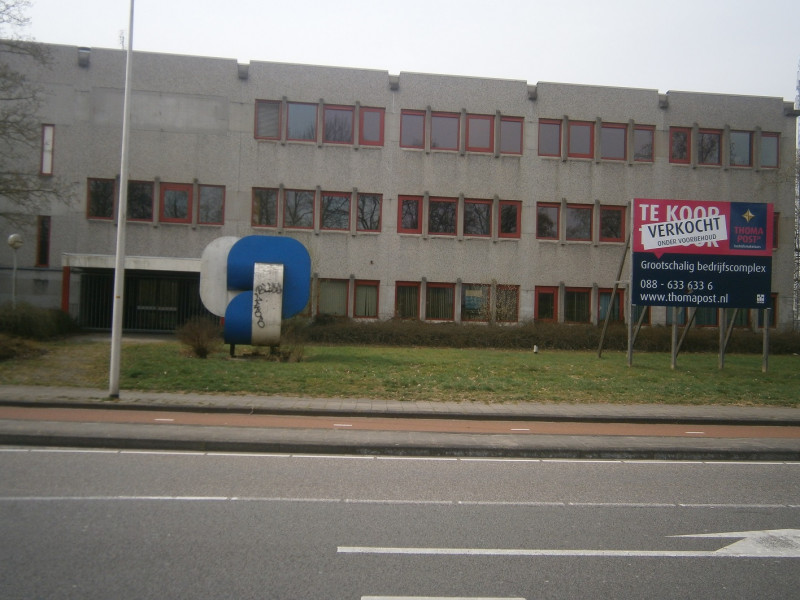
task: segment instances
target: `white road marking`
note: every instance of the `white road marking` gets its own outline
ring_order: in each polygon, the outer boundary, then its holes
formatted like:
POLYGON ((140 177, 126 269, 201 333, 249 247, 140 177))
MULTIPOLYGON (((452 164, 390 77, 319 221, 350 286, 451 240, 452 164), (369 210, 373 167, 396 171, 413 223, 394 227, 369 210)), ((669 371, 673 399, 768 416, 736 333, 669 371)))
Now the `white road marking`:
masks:
POLYGON ((457 597, 432 597, 424 596, 426 597, 418 596, 362 596, 360 600, 525 600, 525 598, 488 598, 466 597, 461 596, 457 597))
POLYGON ((350 424, 341 424, 335 423, 334 422, 333 427, 351 427, 354 425, 350 424))
POLYGON ((532 431, 528 428, 512 428, 511 431, 523 432, 524 431, 532 431))
POLYGON ((337 548, 337 553, 352 554, 434 555, 457 556, 513 556, 518 557, 541 556, 568 557, 620 557, 697 558, 800 558, 800 530, 794 529, 735 532, 674 536, 690 538, 723 538, 728 539, 739 538, 739 540, 714 551, 683 550, 625 550, 591 549, 523 549, 481 548, 424 548, 402 547, 365 547, 341 546, 337 548))
POLYGON ((161 422, 174 422, 175 420, 176 419, 168 418, 155 418, 154 421, 161 422))

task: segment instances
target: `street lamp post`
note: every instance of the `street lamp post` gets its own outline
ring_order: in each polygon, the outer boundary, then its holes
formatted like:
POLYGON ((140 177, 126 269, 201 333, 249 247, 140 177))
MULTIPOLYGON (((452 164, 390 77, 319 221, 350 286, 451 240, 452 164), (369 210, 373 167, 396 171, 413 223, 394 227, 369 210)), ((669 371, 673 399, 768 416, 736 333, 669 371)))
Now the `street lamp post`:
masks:
POLYGON ((17 251, 23 244, 23 239, 21 235, 16 233, 10 235, 7 240, 8 244, 13 250, 13 259, 12 280, 11 293, 12 309, 16 309, 16 284, 17 262, 17 251))

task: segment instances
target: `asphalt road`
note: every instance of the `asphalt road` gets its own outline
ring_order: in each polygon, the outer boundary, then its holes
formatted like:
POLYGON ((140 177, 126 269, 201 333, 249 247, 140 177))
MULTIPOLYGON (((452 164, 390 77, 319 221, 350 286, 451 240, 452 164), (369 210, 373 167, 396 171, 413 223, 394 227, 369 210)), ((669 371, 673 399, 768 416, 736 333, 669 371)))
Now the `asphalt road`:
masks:
POLYGON ((34 598, 236 598, 359 599, 420 598, 791 598, 800 590, 800 463, 520 460, 230 454, 0 448, 0 598, 34 598))

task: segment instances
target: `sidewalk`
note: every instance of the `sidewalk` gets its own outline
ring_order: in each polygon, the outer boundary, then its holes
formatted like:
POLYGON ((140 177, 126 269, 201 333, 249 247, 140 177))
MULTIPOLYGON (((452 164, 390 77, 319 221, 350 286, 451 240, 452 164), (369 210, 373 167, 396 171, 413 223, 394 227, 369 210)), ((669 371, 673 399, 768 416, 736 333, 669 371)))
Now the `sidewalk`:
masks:
MULTIPOLYGON (((323 453, 540 458, 733 460, 800 460, 800 439, 668 437, 471 434, 337 430, 281 429, 164 425, 139 425, 0 420, 0 444, 162 449, 169 450, 275 452, 288 453, 323 453)), ((283 414, 424 418, 654 423, 800 426, 800 408, 766 407, 510 403, 391 401, 368 399, 328 399, 160 393, 122 391, 118 400, 110 400, 107 390, 40 386, 0 386, 0 405, 87 408, 103 408, 283 414)))

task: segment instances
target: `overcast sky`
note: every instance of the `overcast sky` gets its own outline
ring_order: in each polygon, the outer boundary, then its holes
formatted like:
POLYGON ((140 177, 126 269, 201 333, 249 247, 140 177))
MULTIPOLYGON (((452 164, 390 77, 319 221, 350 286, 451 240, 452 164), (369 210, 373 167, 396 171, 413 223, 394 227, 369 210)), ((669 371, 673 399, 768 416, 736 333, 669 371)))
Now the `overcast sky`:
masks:
MULTIPOLYGON (((241 62, 272 61, 380 69, 395 74, 406 71, 524 80, 529 82, 548 81, 645 88, 771 96, 795 100, 800 43, 800 0, 551 0, 135 0, 134 50, 233 58, 241 62)), ((25 33, 42 42, 94 47, 121 48, 120 36, 128 30, 130 0, 31 0, 31 25, 25 33)))

